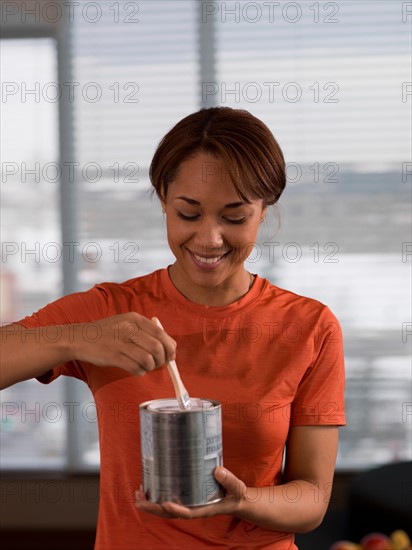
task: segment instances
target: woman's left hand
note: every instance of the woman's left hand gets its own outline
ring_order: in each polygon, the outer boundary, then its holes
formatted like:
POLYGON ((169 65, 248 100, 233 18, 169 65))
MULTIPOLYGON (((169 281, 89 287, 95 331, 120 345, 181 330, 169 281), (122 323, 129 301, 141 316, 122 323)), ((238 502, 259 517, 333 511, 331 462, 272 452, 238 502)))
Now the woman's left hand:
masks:
POLYGON ((233 474, 225 468, 221 467, 217 467, 214 472, 215 477, 218 482, 225 490, 225 498, 214 504, 210 504, 203 506, 198 506, 190 508, 178 503, 172 502, 164 502, 161 504, 154 503, 147 500, 142 490, 136 491, 136 507, 143 511, 154 514, 158 516, 171 519, 175 518, 184 519, 193 519, 205 517, 210 517, 221 514, 235 514, 239 509, 243 500, 246 498, 246 485, 233 474))

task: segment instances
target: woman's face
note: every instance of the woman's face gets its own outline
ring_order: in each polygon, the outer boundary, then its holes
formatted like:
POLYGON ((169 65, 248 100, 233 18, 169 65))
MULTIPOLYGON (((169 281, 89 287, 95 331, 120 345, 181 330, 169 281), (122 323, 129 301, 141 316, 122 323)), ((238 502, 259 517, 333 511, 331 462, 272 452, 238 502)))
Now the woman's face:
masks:
POLYGON ((199 154, 181 164, 176 178, 169 187, 167 199, 162 204, 167 216, 167 229, 169 245, 177 260, 171 269, 172 279, 177 288, 191 300, 206 303, 208 294, 218 291, 222 294, 239 290, 241 294, 245 294, 245 286, 249 281, 249 276, 242 265, 252 251, 260 223, 265 213, 261 200, 251 200, 245 203, 238 195, 220 159, 204 153, 199 154))

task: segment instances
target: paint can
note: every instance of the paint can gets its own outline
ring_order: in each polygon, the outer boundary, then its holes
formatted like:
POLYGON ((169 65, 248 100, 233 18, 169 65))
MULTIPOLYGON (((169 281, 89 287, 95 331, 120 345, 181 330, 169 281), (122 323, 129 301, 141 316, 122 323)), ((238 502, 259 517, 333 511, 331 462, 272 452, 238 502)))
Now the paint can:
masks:
POLYGON ((176 399, 160 399, 142 403, 139 408, 143 483, 143 489, 147 499, 153 502, 177 501, 186 506, 205 505, 220 501, 223 496, 223 489, 216 481, 213 474, 215 467, 223 464, 222 443, 221 403, 213 400, 191 398, 191 409, 182 412, 176 399))

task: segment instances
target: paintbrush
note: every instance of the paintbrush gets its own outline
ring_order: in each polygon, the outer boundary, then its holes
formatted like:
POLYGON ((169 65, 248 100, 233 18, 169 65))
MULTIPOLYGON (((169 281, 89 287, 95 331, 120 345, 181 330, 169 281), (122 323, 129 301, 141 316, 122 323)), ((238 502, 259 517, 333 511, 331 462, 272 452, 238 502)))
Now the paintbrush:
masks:
MULTIPOLYGON (((168 371, 172 381, 178 403, 181 410, 189 410, 191 407, 191 403, 189 395, 182 381, 175 361, 173 360, 166 363, 168 371)), ((162 325, 157 317, 153 317, 152 320, 156 322, 159 327, 164 330, 162 325)))

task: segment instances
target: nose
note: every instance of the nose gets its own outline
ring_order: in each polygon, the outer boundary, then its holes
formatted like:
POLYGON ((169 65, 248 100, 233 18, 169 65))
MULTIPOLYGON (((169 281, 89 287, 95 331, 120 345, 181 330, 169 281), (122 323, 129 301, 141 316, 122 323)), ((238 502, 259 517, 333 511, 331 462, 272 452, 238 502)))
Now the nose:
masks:
POLYGON ((224 246, 224 240, 222 234, 220 225, 213 218, 205 217, 202 221, 197 227, 197 230, 195 238, 196 240, 196 244, 206 253, 216 252, 222 250, 224 246))

